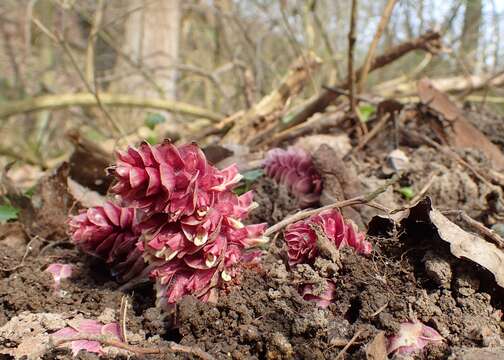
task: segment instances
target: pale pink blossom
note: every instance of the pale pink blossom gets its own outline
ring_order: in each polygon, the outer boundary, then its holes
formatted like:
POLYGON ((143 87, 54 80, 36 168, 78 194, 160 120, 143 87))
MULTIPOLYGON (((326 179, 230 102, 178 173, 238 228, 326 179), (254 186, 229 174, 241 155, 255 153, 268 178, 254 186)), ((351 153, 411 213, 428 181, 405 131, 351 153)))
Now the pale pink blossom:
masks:
MULTIPOLYGON (((117 340, 121 339, 119 324, 115 323, 103 324, 95 320, 82 319, 76 326, 65 327, 52 334, 53 338, 58 339, 62 339, 81 336, 83 337, 90 336, 105 336, 117 340)), ((75 356, 82 350, 103 355, 103 349, 99 341, 85 340, 75 340, 64 344, 62 346, 70 347, 72 351, 72 355, 75 356)))
POLYGON ((398 333, 388 338, 388 342, 387 351, 390 355, 392 353, 403 354, 409 354, 421 351, 426 346, 430 343, 437 344, 441 343, 444 339, 436 330, 422 323, 416 319, 412 321, 406 322, 401 324, 398 333))
POLYGON ((52 263, 47 267, 45 271, 50 273, 53 277, 54 283, 53 287, 56 292, 59 292, 61 285, 61 280, 72 277, 73 265, 67 264, 56 263, 52 263))

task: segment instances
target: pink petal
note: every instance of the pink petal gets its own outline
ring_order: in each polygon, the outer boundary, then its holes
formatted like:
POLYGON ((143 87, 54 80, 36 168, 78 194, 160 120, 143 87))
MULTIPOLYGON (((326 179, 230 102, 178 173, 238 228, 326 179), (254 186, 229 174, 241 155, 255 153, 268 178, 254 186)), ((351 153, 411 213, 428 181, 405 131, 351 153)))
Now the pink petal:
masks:
POLYGON ((119 208, 112 203, 107 201, 104 205, 103 208, 106 215, 112 224, 116 226, 119 226, 119 220, 121 212, 120 208, 119 208))
POLYGON ((139 187, 141 185, 146 181, 147 181, 148 177, 146 170, 142 168, 133 167, 130 171, 129 182, 130 180, 130 186, 133 188, 139 187))
POLYGON ((416 320, 400 324, 399 332, 394 336, 388 337, 388 343, 387 350, 389 354, 395 352, 399 354, 407 354, 420 351, 428 344, 431 342, 436 343, 443 341, 443 339, 439 333, 434 329, 425 325, 417 320, 416 320))
POLYGON ((102 326, 101 333, 102 335, 111 336, 116 338, 119 339, 121 338, 121 334, 120 327, 118 323, 110 323, 102 326))
POLYGON ((68 264, 54 263, 48 266, 45 271, 50 273, 53 277, 54 283, 54 289, 57 290, 60 288, 61 280, 70 277, 72 273, 73 266, 68 264))
POLYGON ((52 334, 53 337, 58 338, 66 338, 71 337, 78 334, 78 331, 74 329, 71 327, 66 327, 59 330, 52 334))
POLYGON ((94 353, 101 354, 102 354, 103 351, 99 342, 95 341, 83 340, 79 340, 75 341, 71 341, 71 347, 73 356, 76 356, 79 352, 79 351, 83 350, 94 353))

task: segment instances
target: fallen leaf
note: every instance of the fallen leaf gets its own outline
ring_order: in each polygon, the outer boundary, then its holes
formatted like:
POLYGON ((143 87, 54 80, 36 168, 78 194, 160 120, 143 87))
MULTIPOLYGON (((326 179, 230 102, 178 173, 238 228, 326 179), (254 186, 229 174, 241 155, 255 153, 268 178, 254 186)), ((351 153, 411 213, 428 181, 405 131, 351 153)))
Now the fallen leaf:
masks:
POLYGON ((366 347, 366 360, 388 360, 387 351, 387 344, 385 334, 385 332, 381 331, 376 335, 373 339, 366 347))
POLYGON ((449 243, 451 253, 458 258, 466 258, 482 266, 488 270, 493 274, 498 285, 504 288, 504 252, 495 245, 483 239, 476 235, 467 232, 452 222, 437 210, 431 209, 429 215, 432 222, 436 227, 441 239, 449 243))
POLYGON ((452 146, 456 148, 469 148, 478 149, 482 151, 492 163, 494 168, 499 171, 504 170, 504 155, 499 148, 488 139, 480 130, 475 127, 464 117, 463 113, 451 99, 444 93, 436 89, 430 80, 425 78, 419 81, 417 85, 417 89, 422 103, 441 115, 446 122, 436 127, 436 131, 442 134, 446 141, 452 146))
POLYGON ((504 288, 504 251, 495 245, 476 235, 468 232, 464 230, 444 216, 442 213, 432 207, 432 202, 430 198, 426 197, 415 205, 409 208, 394 214, 393 218, 389 218, 381 216, 375 216, 370 222, 368 226, 368 235, 375 235, 399 231, 408 230, 408 226, 419 222, 430 223, 442 241, 447 242, 450 246, 450 252, 456 257, 460 259, 467 259, 481 266, 491 272, 494 276, 496 282, 500 287, 504 288))

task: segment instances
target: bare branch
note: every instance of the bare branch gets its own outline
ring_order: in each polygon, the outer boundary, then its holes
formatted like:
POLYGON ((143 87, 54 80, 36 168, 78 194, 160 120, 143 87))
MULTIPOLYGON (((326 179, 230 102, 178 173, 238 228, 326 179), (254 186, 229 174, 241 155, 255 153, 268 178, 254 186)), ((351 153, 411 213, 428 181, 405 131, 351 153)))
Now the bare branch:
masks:
POLYGON ((383 32, 387 26, 391 15, 397 0, 388 0, 382 15, 376 31, 367 53, 363 68, 360 74, 360 78, 359 83, 357 87, 357 92, 359 93, 363 91, 368 74, 370 69, 371 63, 374 58, 376 48, 383 32))
MULTIPOLYGON (((160 99, 138 97, 122 94, 118 94, 100 93, 100 100, 101 104, 109 106, 134 108, 132 107, 150 108, 198 117, 206 118, 213 121, 220 121, 224 116, 220 114, 182 102, 160 99)), ((34 112, 49 109, 58 109, 72 106, 91 107, 99 105, 95 95, 91 93, 77 93, 75 94, 67 94, 49 95, 15 101, 11 101, 0 107, 0 118, 3 118, 22 113, 34 112)))

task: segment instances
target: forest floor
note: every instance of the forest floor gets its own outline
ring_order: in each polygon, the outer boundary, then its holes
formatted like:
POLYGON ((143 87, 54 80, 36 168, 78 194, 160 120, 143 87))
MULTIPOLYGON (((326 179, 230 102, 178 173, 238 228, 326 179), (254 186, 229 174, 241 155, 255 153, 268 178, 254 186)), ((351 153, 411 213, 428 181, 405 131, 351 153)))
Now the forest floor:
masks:
MULTIPOLYGON (((219 359, 386 359, 384 352, 386 338, 398 332, 401 323, 416 319, 438 331, 444 339, 441 343, 431 344, 409 358, 428 359, 504 359, 504 290, 498 283, 499 271, 478 258, 478 248, 475 254, 456 254, 448 233, 433 215, 436 208, 452 227, 456 222, 464 235, 474 235, 480 240, 486 236, 463 221, 453 210, 462 211, 480 224, 490 226, 501 223, 500 186, 486 178, 489 160, 481 151, 453 149, 451 156, 409 134, 412 130, 434 139, 435 135, 420 112, 416 112, 415 118, 404 124, 402 133, 391 124, 344 161, 346 176, 357 181, 345 185, 338 174, 342 171, 326 156, 318 154, 319 165, 326 169, 325 185, 336 180, 346 193, 367 193, 383 186, 400 167, 402 178, 374 200, 390 210, 407 209, 395 214, 387 214, 365 205, 349 208, 345 214, 368 229, 367 238, 373 245, 371 256, 361 256, 349 249, 341 250, 339 264, 320 258, 313 266, 305 265, 288 270, 282 236, 274 236, 260 266, 252 267, 243 272, 238 282, 222 290, 217 304, 201 303, 189 296, 180 301, 173 317, 166 317, 154 306, 155 292, 151 284, 143 284, 126 293, 129 305, 122 320, 120 309, 124 294, 101 261, 84 255, 70 243, 65 235, 65 218, 71 205, 66 195, 64 173, 43 177, 39 186, 41 206, 34 211, 30 223, 8 222, 0 225, 0 354, 0 358, 22 358, 64 359, 72 357, 69 347, 53 347, 49 341, 50 334, 79 318, 96 319, 105 322, 121 321, 126 327, 129 343, 144 348, 168 346, 170 341, 200 349, 219 359), (299 293, 300 283, 316 285, 330 278, 336 285, 335 297, 327 308, 318 307, 314 302, 306 301, 299 293), (72 278, 63 281, 61 292, 53 292, 53 278, 44 269, 54 262, 74 264, 72 278), (397 147, 401 148, 407 164, 399 165, 388 155, 397 147)), ((259 207, 250 220, 274 224, 297 210, 287 192, 265 177, 261 177, 252 184, 259 207)), ((466 118, 502 150, 504 142, 504 119, 468 110, 466 118)), ((106 345, 106 357, 131 357, 131 353, 106 345)), ((166 353, 148 356, 170 359, 188 358, 187 353, 166 353)), ((80 352, 78 358, 92 359, 98 355, 80 352)), ((312 141, 320 143, 326 141, 313 135, 312 141)), ((331 190, 326 188, 326 196, 331 197, 331 190)))

